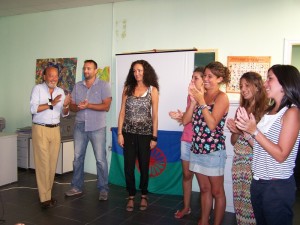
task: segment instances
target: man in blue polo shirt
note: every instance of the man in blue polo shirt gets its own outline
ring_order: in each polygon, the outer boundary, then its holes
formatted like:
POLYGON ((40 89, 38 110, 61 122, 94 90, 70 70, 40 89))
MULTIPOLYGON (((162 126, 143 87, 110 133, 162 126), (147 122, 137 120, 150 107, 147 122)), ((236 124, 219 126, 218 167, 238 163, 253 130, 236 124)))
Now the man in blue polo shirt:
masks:
POLYGON ((71 184, 71 189, 64 193, 67 197, 81 195, 83 191, 84 177, 84 162, 86 153, 86 149, 89 141, 91 142, 96 160, 97 174, 97 187, 99 191, 99 200, 104 201, 108 199, 108 168, 106 156, 106 112, 109 111, 112 99, 110 84, 101 80, 96 77, 97 71, 97 63, 93 60, 86 60, 84 63, 83 70, 85 79, 77 83, 76 84, 72 92, 72 101, 70 105, 70 110, 76 113, 74 131, 75 153, 73 165, 73 176, 71 184))

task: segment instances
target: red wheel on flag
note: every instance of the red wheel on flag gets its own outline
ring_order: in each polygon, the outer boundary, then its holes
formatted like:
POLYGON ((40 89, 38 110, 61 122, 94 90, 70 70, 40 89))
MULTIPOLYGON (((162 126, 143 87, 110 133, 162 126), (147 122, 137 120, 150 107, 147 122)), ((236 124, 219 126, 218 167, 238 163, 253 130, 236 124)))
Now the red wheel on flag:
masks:
MULTIPOLYGON (((151 151, 149 167, 149 175, 150 177, 154 177, 158 176, 165 170, 166 166, 166 157, 162 150, 156 147, 157 148, 152 149, 151 151)), ((139 160, 136 160, 136 166, 140 172, 138 161, 139 160)))

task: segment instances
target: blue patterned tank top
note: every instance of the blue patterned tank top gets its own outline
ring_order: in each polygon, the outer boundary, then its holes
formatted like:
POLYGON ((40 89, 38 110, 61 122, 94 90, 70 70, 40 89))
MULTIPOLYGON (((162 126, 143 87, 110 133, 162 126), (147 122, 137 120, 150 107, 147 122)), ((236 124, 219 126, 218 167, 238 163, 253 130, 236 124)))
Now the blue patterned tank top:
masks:
POLYGON ((151 104, 152 104, 151 97, 151 87, 149 87, 149 88, 146 95, 141 97, 137 97, 132 95, 127 97, 125 105, 125 117, 123 127, 123 132, 125 132, 134 134, 147 135, 152 135, 153 125, 152 126, 151 104))
MULTIPOLYGON (((204 117, 200 108, 200 106, 197 106, 194 111, 193 114, 192 118, 193 130, 193 135, 191 151, 195 154, 207 154, 221 150, 225 150, 225 137, 223 133, 224 131, 224 127, 226 118, 228 113, 226 112, 223 116, 221 120, 214 130, 211 131, 207 125, 204 119, 204 117)), ((207 106, 208 109, 211 113, 215 104, 212 104, 207 106)))

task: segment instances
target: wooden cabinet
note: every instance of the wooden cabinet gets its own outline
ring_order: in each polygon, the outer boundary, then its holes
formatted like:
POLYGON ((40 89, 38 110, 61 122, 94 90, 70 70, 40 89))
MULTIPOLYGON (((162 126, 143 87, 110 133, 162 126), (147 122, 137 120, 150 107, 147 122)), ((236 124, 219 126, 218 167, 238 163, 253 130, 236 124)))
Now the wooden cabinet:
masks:
MULTIPOLYGON (((56 174, 62 174, 64 173, 73 171, 74 150, 74 143, 73 139, 62 139, 60 147, 60 151, 59 153, 56 171, 56 174)), ((34 157, 33 152, 32 143, 32 139, 30 139, 30 151, 29 156, 30 154, 29 161, 29 168, 34 169, 35 169, 34 157)))
POLYGON ((0 186, 8 184, 14 182, 16 182, 18 177, 17 176, 17 134, 13 134, 3 133, 1 131, 0 136, 0 186))

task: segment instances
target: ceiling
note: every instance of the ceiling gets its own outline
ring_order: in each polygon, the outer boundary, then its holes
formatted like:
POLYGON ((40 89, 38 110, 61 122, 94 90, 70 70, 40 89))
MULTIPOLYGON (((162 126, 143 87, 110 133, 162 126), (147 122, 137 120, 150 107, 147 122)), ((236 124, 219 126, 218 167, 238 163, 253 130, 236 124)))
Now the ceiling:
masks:
POLYGON ((72 8, 102 4, 117 2, 125 1, 127 0, 0 0, 0 17, 17 15, 24 14, 40 12, 61 9, 72 8))

